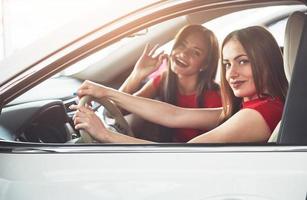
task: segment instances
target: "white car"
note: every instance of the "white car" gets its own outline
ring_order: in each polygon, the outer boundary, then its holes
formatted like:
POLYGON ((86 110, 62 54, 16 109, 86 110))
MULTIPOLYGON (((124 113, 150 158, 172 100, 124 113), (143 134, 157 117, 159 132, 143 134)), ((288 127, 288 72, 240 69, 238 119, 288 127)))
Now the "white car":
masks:
MULTIPOLYGON (((306 86, 307 68, 305 58, 307 54, 307 32, 306 1, 286 0, 166 0, 156 2, 122 16, 110 15, 107 21, 103 13, 94 13, 82 16, 82 23, 73 23, 2 60, 0 64, 0 196, 1 200, 98 199, 139 199, 154 200, 158 199, 221 200, 298 200, 307 199, 307 107, 307 93, 306 86), (68 106, 79 101, 73 94, 84 80, 91 80, 116 88, 120 86, 133 68, 147 42, 163 44, 161 48, 167 50, 175 34, 182 26, 193 23, 201 23, 211 29, 221 38, 232 29, 255 24, 265 26, 277 37, 284 52, 286 71, 290 82, 290 86, 280 128, 274 132, 275 139, 265 144, 252 143, 212 144, 195 144, 161 143, 148 145, 84 143, 74 143, 80 136, 79 132, 73 128, 72 117, 74 112, 68 106), (292 19, 288 21, 284 44, 285 25, 290 14, 292 19)), ((104 118, 103 110, 99 108, 96 113, 104 118)))

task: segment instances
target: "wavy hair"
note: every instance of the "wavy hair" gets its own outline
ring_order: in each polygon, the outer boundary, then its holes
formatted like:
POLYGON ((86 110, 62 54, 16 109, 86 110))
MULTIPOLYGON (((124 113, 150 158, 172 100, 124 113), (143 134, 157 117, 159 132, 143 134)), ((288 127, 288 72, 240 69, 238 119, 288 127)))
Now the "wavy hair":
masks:
MULTIPOLYGON (((256 90, 257 94, 259 98, 264 96, 279 97, 283 101, 285 101, 288 87, 288 82, 285 75, 282 54, 280 49, 273 35, 263 27, 259 26, 252 26, 250 27, 234 31, 227 35, 222 44, 221 51, 223 51, 224 46, 231 40, 237 40, 243 47, 250 61, 256 90)), ((223 122, 234 114, 241 108, 242 98, 236 97, 226 79, 226 70, 223 66, 223 54, 221 53, 221 92, 223 108, 223 112, 221 118, 223 122)))
MULTIPOLYGON (((207 54, 202 65, 202 69, 199 73, 198 76, 196 94, 196 99, 198 107, 204 107, 204 93, 208 90, 219 90, 219 85, 214 81, 216 76, 219 57, 219 48, 218 41, 214 33, 210 30, 206 28, 201 25, 188 25, 184 27, 176 34, 174 44, 172 48, 173 52, 181 42, 187 38, 190 34, 199 33, 203 36, 205 44, 207 48, 207 54)), ((178 84, 178 80, 177 76, 171 69, 170 60, 168 64, 168 69, 165 76, 163 77, 163 81, 159 91, 161 100, 168 103, 175 105, 177 104, 177 94, 179 89, 178 84)), ((161 136, 163 141, 171 141, 172 135, 172 129, 165 127, 160 127, 161 136)))

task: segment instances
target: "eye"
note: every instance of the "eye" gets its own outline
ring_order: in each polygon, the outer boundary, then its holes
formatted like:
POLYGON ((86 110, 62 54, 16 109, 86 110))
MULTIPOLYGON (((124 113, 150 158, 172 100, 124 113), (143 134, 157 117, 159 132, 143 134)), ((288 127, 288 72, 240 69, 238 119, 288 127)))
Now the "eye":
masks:
POLYGON ((239 61, 239 64, 242 65, 249 63, 249 60, 247 59, 243 59, 239 61))
POLYGON ((222 66, 223 64, 223 66, 226 70, 230 68, 231 66, 232 65, 228 62, 223 62, 222 66))
POLYGON ((196 56, 200 56, 201 54, 199 51, 195 50, 191 50, 192 55, 196 56))

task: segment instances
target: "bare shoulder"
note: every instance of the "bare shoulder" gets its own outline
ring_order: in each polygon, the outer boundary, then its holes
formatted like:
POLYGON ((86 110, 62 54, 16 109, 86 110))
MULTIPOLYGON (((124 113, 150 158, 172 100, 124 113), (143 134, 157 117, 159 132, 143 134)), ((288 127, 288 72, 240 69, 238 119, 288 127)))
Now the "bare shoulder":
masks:
POLYGON ((229 129, 236 129, 236 131, 237 131, 260 135, 266 135, 269 137, 271 132, 269 127, 262 115, 257 111, 256 110, 247 108, 248 109, 243 109, 239 111, 235 114, 228 120, 225 123, 225 125, 230 126, 232 127, 229 129))
POLYGON ((232 116, 228 121, 232 123, 238 123, 236 124, 242 123, 252 126, 263 126, 269 129, 269 128, 265 120, 261 114, 257 111, 253 109, 245 108, 247 109, 242 109, 232 116))

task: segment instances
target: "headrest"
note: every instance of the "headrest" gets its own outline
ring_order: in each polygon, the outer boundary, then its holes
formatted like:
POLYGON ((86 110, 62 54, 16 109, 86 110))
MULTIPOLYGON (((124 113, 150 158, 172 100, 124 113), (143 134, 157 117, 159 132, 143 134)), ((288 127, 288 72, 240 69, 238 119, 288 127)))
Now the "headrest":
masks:
POLYGON ((284 53, 284 63, 285 73, 288 80, 290 83, 290 80, 292 72, 294 66, 298 48, 299 48, 300 41, 304 25, 304 21, 305 15, 303 12, 297 11, 290 15, 290 16, 287 23, 285 32, 284 53))

